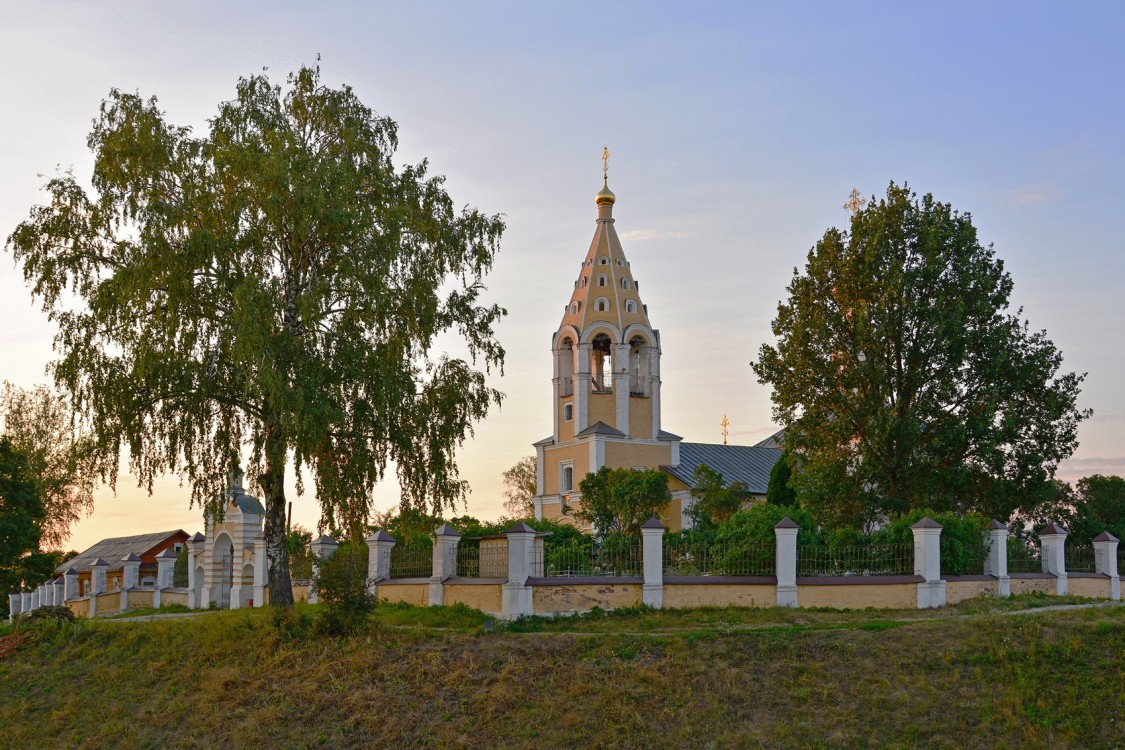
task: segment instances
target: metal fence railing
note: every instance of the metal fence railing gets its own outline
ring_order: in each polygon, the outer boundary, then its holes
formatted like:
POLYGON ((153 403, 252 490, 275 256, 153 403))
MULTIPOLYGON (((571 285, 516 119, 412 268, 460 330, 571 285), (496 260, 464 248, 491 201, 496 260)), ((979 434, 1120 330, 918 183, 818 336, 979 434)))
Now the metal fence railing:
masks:
POLYGON ((896 544, 853 545, 832 547, 805 545, 798 546, 797 565, 799 576, 860 576, 883 575, 912 575, 914 571, 914 545, 910 543, 896 544))
POLYGON ((665 576, 771 576, 775 574, 775 543, 763 543, 739 545, 727 545, 700 543, 666 544, 663 550, 663 571, 665 576))
POLYGON ((983 575, 991 544, 982 538, 965 543, 960 539, 941 539, 941 574, 954 576, 961 575, 983 575))
POLYGON ((1096 571, 1094 548, 1092 546, 1078 545, 1073 546, 1067 545, 1065 549, 1065 570, 1068 572, 1091 573, 1095 573, 1096 571))
POLYGON ((1017 539, 1008 541, 1008 573, 1037 573, 1042 572, 1041 552, 1039 546, 1029 541, 1025 542, 1017 539))
POLYGON ((431 546, 403 547, 397 545, 391 549, 390 579, 406 578, 427 578, 431 576, 433 571, 433 550, 431 546))
POLYGON ((548 577, 605 576, 641 576, 643 572, 642 552, 640 543, 632 543, 609 546, 588 545, 558 546, 545 545, 542 549, 536 548, 533 554, 533 570, 542 570, 544 575, 548 577))
POLYGON ((488 578, 507 578, 508 568, 508 553, 507 544, 502 545, 490 545, 481 547, 465 545, 457 548, 457 577, 488 578))

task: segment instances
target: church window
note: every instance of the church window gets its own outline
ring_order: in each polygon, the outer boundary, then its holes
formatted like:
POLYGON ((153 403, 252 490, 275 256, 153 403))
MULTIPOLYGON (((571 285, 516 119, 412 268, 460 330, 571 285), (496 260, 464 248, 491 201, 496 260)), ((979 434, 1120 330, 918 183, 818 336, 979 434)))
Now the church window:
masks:
POLYGON ((570 462, 560 464, 559 485, 560 493, 568 493, 573 491, 573 464, 570 462))
POLYGON ((621 282, 621 287, 624 289, 629 289, 629 279, 626 277, 622 277, 621 282))
POLYGON ((613 371, 613 361, 612 344, 608 336, 604 334, 598 334, 592 341, 590 367, 592 389, 596 392, 610 392, 612 388, 610 376, 613 371))
POLYGON ((624 266, 625 262, 622 258, 618 258, 616 262, 617 266, 624 266))
POLYGON ((573 302, 570 308, 570 313, 573 315, 577 315, 579 308, 579 302, 573 302))
POLYGON ((607 278, 605 274, 600 274, 598 277, 598 286, 603 287, 607 285, 607 278))
POLYGON ((608 258, 603 256, 599 260, 599 264, 602 265, 608 265, 609 262, 608 258))
POLYGON ((573 404, 568 403, 563 406, 563 417, 566 422, 572 421, 573 417, 573 404))
POLYGON ((625 304, 625 309, 627 313, 636 313, 636 303, 632 300, 627 300, 625 304))
POLYGON ((587 277, 583 275, 580 281, 580 285, 581 287, 585 287, 587 282, 587 277))
POLYGON ((600 312, 604 312, 608 311, 608 303, 607 299, 603 297, 598 299, 596 303, 596 311, 600 312))

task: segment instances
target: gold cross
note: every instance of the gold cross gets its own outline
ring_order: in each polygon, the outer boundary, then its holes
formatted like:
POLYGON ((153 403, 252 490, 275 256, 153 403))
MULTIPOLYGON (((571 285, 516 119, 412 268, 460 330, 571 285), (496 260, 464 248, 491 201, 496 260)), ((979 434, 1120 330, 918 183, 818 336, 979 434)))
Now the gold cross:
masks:
POLYGON ((860 192, 854 186, 850 193, 848 202, 841 207, 851 212, 853 215, 859 212, 866 203, 866 199, 862 198, 860 192))
POLYGON ((608 151, 608 147, 604 145, 602 154, 603 170, 603 182, 607 181, 608 167, 608 162, 609 158, 612 154, 608 151))
POLYGON ((723 444, 727 446, 728 434, 728 429, 730 422, 725 414, 721 422, 723 438, 723 444))

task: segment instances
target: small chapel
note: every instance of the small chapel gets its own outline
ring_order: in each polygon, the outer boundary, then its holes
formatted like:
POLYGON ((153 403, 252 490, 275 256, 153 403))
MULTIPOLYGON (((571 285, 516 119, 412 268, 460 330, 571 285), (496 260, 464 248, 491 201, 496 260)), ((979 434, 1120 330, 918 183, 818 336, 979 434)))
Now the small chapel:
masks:
POLYGON ((781 452, 774 437, 752 446, 684 442, 683 438, 662 428, 661 414, 660 332, 651 326, 648 307, 640 299, 639 284, 623 251, 612 214, 617 196, 608 188, 608 151, 603 151, 603 186, 595 197, 597 212, 595 231, 559 326, 552 338, 553 377, 552 386, 553 434, 535 443, 537 472, 534 505, 536 518, 574 522, 567 510, 582 504, 578 486, 584 476, 605 466, 612 468, 659 469, 667 473, 672 497, 661 519, 671 532, 690 527, 691 488, 696 469, 703 464, 722 474, 725 483, 741 481, 756 498, 764 499, 771 471, 781 452))

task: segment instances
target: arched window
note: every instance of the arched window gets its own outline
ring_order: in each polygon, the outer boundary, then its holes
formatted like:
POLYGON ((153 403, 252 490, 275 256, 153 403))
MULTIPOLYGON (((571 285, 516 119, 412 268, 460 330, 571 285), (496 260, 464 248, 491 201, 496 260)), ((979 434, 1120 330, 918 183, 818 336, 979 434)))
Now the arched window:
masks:
POLYGON ((619 266, 624 266, 625 264, 624 260, 622 258, 618 258, 615 263, 619 266))
POLYGON ((578 314, 580 303, 576 301, 571 304, 570 310, 570 314, 574 315, 578 314))
POLYGON ((629 279, 626 277, 622 277, 621 280, 621 285, 622 289, 629 289, 630 284, 629 283, 629 279))
POLYGON ((636 303, 632 300, 627 300, 625 304, 625 309, 627 313, 636 313, 636 303))
POLYGON ((587 278, 586 276, 582 276, 580 280, 580 285, 581 287, 585 287, 587 282, 587 278))
POLYGON ((597 312, 608 312, 608 300, 603 297, 597 300, 595 308, 597 312))
POLYGON ((598 277, 598 287, 605 287, 607 284, 607 276, 604 274, 600 274, 598 277))

